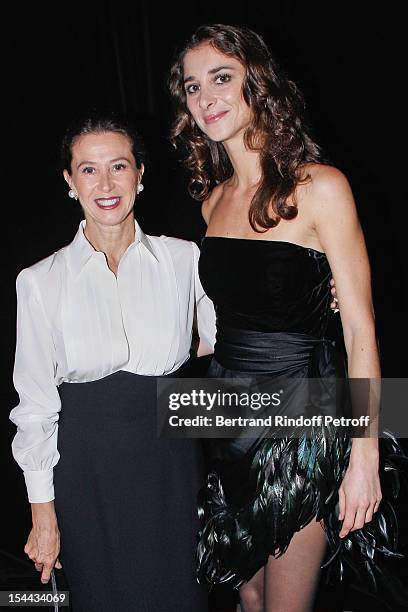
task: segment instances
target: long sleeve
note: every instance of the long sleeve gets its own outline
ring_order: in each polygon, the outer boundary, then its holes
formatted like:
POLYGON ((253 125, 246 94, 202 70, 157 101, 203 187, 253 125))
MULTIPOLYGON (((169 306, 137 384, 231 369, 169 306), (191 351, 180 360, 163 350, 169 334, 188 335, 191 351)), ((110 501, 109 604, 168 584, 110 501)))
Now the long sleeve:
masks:
POLYGON ((17 342, 14 373, 14 384, 21 400, 9 417, 18 428, 12 446, 14 458, 23 470, 30 502, 39 503, 54 500, 53 469, 59 459, 57 441, 61 403, 57 385, 90 382, 101 379, 121 370, 147 376, 159 376, 171 373, 185 363, 190 351, 193 320, 195 315, 204 352, 212 352, 215 338, 215 317, 213 305, 202 289, 197 270, 199 249, 190 242, 169 237, 146 236, 135 224, 136 239, 122 256, 116 279, 106 265, 105 256, 93 248, 84 236, 84 222, 82 222, 72 243, 20 273, 17 280, 17 342))
POLYGON ((198 270, 199 248, 193 243, 194 259, 194 275, 197 326, 200 342, 199 354, 202 355, 212 353, 214 348, 216 333, 216 317, 213 303, 204 292, 199 276, 198 270))
POLYGON ((39 290, 34 281, 32 272, 28 269, 22 271, 17 278, 17 340, 13 381, 20 398, 19 404, 10 412, 10 418, 17 427, 17 432, 12 444, 13 456, 24 472, 29 501, 36 503, 51 501, 54 497, 53 476, 53 467, 57 464, 59 457, 57 445, 58 422, 61 405, 55 380, 56 366, 56 355, 50 326, 48 322, 39 290))

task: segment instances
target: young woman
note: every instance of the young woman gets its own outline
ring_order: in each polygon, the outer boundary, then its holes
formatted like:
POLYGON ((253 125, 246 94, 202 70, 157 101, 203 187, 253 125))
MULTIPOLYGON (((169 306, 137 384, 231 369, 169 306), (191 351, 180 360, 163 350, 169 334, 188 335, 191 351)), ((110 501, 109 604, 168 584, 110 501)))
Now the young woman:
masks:
MULTIPOLYGON (((221 25, 200 26, 182 50, 171 68, 169 86, 177 108, 171 139, 187 153, 186 164, 192 174, 190 193, 203 202, 202 211, 208 226, 199 263, 201 281, 208 296, 214 301, 217 317, 217 342, 209 376, 238 378, 254 375, 305 377, 316 371, 336 374, 334 350, 325 339, 332 273, 338 293, 350 378, 380 379, 367 252, 350 186, 345 176, 337 169, 324 163, 319 149, 306 130, 301 114, 302 100, 294 84, 281 72, 261 37, 248 29, 221 25)), ((239 589, 243 612, 304 612, 311 610, 326 546, 326 535, 319 522, 322 518, 336 557, 377 577, 380 573, 376 547, 393 552, 392 509, 381 503, 378 439, 374 438, 351 438, 331 427, 316 427, 311 438, 270 438, 237 447, 233 440, 211 441, 212 465, 200 503, 201 525, 198 559, 200 581, 214 584, 227 581, 239 589)))

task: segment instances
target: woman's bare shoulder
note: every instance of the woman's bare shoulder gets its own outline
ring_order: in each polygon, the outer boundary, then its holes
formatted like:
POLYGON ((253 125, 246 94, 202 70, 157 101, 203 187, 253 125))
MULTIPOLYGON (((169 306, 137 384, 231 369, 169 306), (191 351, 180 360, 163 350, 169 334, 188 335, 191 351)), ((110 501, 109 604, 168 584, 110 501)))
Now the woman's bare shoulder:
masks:
POLYGON ((304 166, 305 176, 305 182, 303 183, 306 188, 305 190, 306 194, 324 198, 326 196, 332 196, 350 190, 350 186, 348 180, 341 170, 333 166, 325 164, 310 163, 304 166))
POLYGON ((311 219, 326 213, 340 215, 348 210, 353 210, 355 205, 351 188, 348 180, 341 170, 333 166, 313 163, 314 164, 307 164, 304 168, 304 179, 299 185, 297 191, 297 195, 299 203, 306 212, 307 210, 311 219))

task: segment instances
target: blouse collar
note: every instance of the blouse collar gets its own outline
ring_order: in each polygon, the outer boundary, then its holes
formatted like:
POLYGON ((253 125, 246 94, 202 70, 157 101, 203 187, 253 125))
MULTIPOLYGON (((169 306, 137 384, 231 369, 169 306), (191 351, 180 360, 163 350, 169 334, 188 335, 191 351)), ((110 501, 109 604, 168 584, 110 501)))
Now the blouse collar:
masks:
MULTIPOLYGON (((78 275, 90 259, 93 256, 98 253, 89 242, 85 236, 84 229, 86 225, 86 221, 82 219, 74 239, 69 246, 70 256, 70 266, 74 274, 78 275)), ((135 241, 131 244, 129 248, 141 244, 158 263, 159 260, 158 256, 155 251, 152 243, 147 235, 142 230, 135 219, 135 241)))

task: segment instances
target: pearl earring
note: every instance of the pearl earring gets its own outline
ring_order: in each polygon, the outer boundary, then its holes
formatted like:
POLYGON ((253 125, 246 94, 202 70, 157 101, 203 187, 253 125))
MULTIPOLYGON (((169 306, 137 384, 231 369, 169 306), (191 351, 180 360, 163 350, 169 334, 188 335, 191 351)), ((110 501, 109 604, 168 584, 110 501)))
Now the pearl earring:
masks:
POLYGON ((137 194, 141 193, 144 189, 144 187, 142 183, 139 183, 137 187, 137 194))
POLYGON ((77 200, 78 198, 78 197, 76 193, 73 189, 70 189, 68 193, 69 197, 74 199, 77 200))

